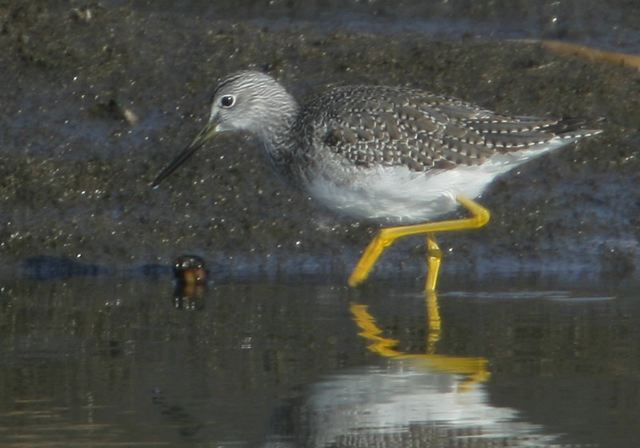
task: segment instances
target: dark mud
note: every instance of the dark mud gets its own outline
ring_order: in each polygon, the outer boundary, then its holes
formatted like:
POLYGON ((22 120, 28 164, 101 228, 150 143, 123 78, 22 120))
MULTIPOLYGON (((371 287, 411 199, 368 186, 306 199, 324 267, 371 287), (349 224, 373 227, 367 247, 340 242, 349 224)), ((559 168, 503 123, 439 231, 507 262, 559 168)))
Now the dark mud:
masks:
MULTIPOLYGON (((208 102, 216 80, 230 71, 252 67, 274 74, 300 99, 331 84, 369 83, 409 85, 463 98, 506 114, 604 117, 604 133, 534 162, 496 181, 481 200, 494 212, 491 224, 481 231, 442 237, 447 254, 445 272, 485 274, 500 271, 607 273, 619 278, 635 275, 639 261, 640 211, 639 172, 640 74, 632 69, 555 56, 536 44, 462 36, 456 40, 438 40, 417 32, 370 33, 360 30, 329 30, 302 20, 293 25, 281 21, 229 19, 215 11, 201 14, 198 1, 183 9, 163 9, 159 3, 95 2, 10 1, 0 4, 0 70, 2 117, 0 132, 0 257, 5 271, 46 269, 59 258, 89 274, 167 265, 178 253, 202 254, 216 272, 277 275, 281 273, 344 273, 376 229, 337 217, 275 179, 254 141, 245 136, 221 137, 154 191, 148 185, 156 174, 195 134, 207 115, 208 102)), ((421 273, 422 242, 413 239, 385 256, 386 268, 421 273)))

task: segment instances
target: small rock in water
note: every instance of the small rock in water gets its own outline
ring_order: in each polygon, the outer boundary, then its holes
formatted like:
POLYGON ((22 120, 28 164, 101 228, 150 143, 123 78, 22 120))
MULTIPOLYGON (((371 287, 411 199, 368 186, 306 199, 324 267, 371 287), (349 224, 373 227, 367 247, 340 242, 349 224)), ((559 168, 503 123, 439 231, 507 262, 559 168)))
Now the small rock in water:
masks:
POLYGON ((199 310, 203 308, 204 304, 203 300, 206 292, 206 286, 207 272, 205 263, 203 259, 197 256, 191 255, 183 255, 178 257, 174 260, 173 269, 176 282, 173 301, 175 309, 190 310, 199 310))
POLYGON ((173 267, 174 275, 177 281, 185 285, 202 285, 206 283, 207 275, 206 265, 203 259, 194 255, 183 255, 178 257, 174 260, 173 267))

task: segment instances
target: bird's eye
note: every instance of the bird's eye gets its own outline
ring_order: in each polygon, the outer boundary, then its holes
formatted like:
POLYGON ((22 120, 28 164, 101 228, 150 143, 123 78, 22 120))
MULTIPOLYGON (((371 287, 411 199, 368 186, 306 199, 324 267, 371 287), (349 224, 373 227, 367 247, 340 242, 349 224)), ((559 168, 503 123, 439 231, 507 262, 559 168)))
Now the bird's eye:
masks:
POLYGON ((225 108, 227 108, 232 107, 235 103, 235 97, 232 95, 224 95, 220 100, 220 105, 225 108))

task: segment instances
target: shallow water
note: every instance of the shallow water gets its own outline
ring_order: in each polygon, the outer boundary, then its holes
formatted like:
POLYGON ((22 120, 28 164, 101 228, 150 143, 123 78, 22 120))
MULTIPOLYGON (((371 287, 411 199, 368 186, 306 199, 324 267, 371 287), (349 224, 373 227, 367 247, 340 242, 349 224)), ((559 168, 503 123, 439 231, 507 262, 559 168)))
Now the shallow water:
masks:
POLYGON ((237 283, 212 286, 199 298, 176 295, 169 277, 125 279, 92 277, 62 281, 17 280, 3 283, 0 299, 0 446, 288 446, 294 447, 363 446, 485 446, 634 446, 640 432, 637 423, 640 412, 640 352, 638 348, 640 304, 634 288, 612 288, 502 281, 491 290, 480 290, 457 283, 437 297, 424 297, 418 283, 401 286, 373 282, 358 291, 349 290, 340 283, 237 283))

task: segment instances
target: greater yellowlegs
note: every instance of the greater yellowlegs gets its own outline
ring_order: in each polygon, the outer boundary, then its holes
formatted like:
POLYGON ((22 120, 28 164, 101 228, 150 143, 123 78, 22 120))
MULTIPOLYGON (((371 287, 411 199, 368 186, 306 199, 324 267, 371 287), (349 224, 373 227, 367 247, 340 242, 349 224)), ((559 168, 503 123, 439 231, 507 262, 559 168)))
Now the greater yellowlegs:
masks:
POLYGON ((332 88, 301 107, 281 84, 269 75, 254 71, 241 71, 224 78, 216 88, 208 122, 191 143, 153 181, 155 187, 212 137, 223 132, 248 131, 260 138, 276 170, 286 179, 332 209, 357 218, 395 226, 382 228, 364 252, 349 279, 349 285, 355 286, 365 280, 381 253, 399 238, 411 235, 426 235, 429 267, 426 288, 431 291, 436 287, 441 257, 434 233, 483 227, 491 216, 486 209, 474 201, 495 177, 525 162, 578 139, 600 133, 579 119, 557 119, 500 115, 461 100, 405 87, 371 86, 347 86, 332 88), (470 218, 424 223, 453 211, 461 204, 472 214, 470 218))

